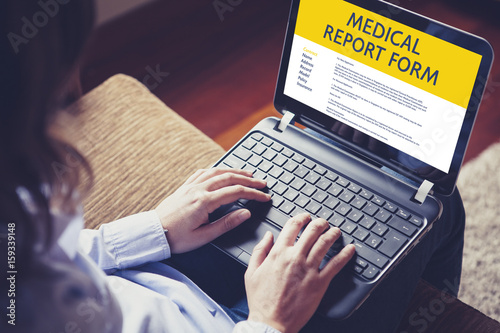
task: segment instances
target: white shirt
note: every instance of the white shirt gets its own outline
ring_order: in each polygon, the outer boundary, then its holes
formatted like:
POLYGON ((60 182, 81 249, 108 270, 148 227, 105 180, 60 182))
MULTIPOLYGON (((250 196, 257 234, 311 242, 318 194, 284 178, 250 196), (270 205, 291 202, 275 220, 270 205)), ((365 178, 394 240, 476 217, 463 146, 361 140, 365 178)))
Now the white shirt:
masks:
MULTIPOLYGON (((89 275, 98 288, 107 288, 116 299, 122 314, 121 332, 139 333, 144 332, 258 332, 274 333, 279 332, 265 324, 245 321, 235 326, 231 318, 216 303, 188 278, 175 269, 159 262, 170 257, 170 249, 158 216, 155 210, 130 216, 111 223, 104 224, 97 230, 82 229, 83 219, 80 215, 70 223, 58 239, 58 244, 68 256, 82 270, 89 275)), ((82 305, 81 314, 91 319, 91 305, 87 309, 82 305)), ((112 327, 113 318, 109 318, 109 326, 112 327)))

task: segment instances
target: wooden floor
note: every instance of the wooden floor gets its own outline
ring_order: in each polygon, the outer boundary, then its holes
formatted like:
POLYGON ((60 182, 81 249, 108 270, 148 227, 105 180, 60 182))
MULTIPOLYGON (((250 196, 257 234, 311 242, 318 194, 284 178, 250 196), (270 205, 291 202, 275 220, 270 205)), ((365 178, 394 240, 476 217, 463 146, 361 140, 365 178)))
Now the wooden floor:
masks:
MULTIPOLYGON (((227 149, 234 143, 260 119, 270 115, 279 115, 273 110, 272 102, 290 1, 286 0, 262 0, 242 1, 240 5, 226 7, 226 11, 217 13, 213 0, 168 1, 158 0, 97 29, 88 48, 82 70, 82 83, 86 92, 114 74, 124 73, 135 77, 146 84, 158 97, 177 112, 227 149)), ((495 49, 500 50, 500 29, 498 5, 491 0, 464 0, 460 1, 438 0, 394 0, 402 6, 481 36, 489 40, 495 49)), ((495 63, 465 160, 471 159, 493 142, 500 140, 500 66, 495 63)))

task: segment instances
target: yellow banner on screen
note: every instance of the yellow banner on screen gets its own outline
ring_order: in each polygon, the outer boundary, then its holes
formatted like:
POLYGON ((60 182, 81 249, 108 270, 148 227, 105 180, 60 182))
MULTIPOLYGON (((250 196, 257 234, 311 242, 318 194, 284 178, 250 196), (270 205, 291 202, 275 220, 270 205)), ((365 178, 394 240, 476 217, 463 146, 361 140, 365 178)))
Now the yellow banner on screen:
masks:
POLYGON ((462 107, 467 108, 477 73, 481 60, 481 56, 477 54, 400 23, 341 0, 301 0, 299 9, 295 33, 300 36, 417 87, 462 107))

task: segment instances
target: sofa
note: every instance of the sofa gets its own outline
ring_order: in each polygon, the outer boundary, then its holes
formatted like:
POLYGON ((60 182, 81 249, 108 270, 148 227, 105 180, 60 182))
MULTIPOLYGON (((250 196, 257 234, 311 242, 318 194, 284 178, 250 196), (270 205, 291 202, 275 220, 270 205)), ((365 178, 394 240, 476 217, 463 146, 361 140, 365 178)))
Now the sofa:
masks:
MULTIPOLYGON (((134 78, 124 75, 115 75, 84 96, 73 105, 69 113, 74 117, 72 133, 76 139, 73 143, 83 154, 93 169, 93 182, 88 175, 82 179, 82 188, 87 193, 83 201, 87 228, 97 228, 103 223, 107 223, 128 215, 155 208, 161 201, 183 183, 187 177, 198 169, 209 167, 224 154, 224 150, 213 141, 177 114, 156 97, 144 86, 134 78)), ((397 332, 500 332, 500 324, 457 299, 443 293, 421 279, 417 286, 413 297, 397 332)), ((76 167, 79 161, 68 156, 67 163, 69 167, 76 167)))

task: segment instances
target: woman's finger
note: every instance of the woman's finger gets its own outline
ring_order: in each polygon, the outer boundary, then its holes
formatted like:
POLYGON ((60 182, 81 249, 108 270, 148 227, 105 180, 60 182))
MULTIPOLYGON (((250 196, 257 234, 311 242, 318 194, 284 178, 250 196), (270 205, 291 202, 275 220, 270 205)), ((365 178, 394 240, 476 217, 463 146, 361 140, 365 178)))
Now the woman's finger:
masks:
POLYGON ((203 170, 205 171, 197 177, 195 182, 192 182, 199 184, 218 176, 226 174, 235 174, 248 177, 252 177, 252 172, 244 170, 237 169, 233 169, 221 168, 215 167, 217 168, 212 168, 207 170, 203 170))
POLYGON ((212 241, 223 234, 233 229, 251 217, 251 213, 246 209, 239 209, 228 214, 224 216, 218 220, 212 223, 202 225, 193 232, 193 236, 196 240, 202 244, 208 243, 212 241))
POLYGON ((271 196, 268 194, 258 190, 241 185, 232 185, 234 186, 225 187, 221 189, 211 192, 207 192, 206 197, 207 202, 205 204, 209 213, 211 213, 216 209, 223 205, 231 203, 240 199, 254 200, 262 202, 266 202, 271 200, 271 196))
POLYGON ((206 180, 204 183, 205 187, 204 186, 205 190, 210 191, 214 191, 226 187, 236 185, 241 185, 254 188, 258 188, 260 189, 265 187, 267 183, 263 180, 257 179, 247 175, 243 175, 238 173, 230 173, 225 173, 218 175, 206 180))

